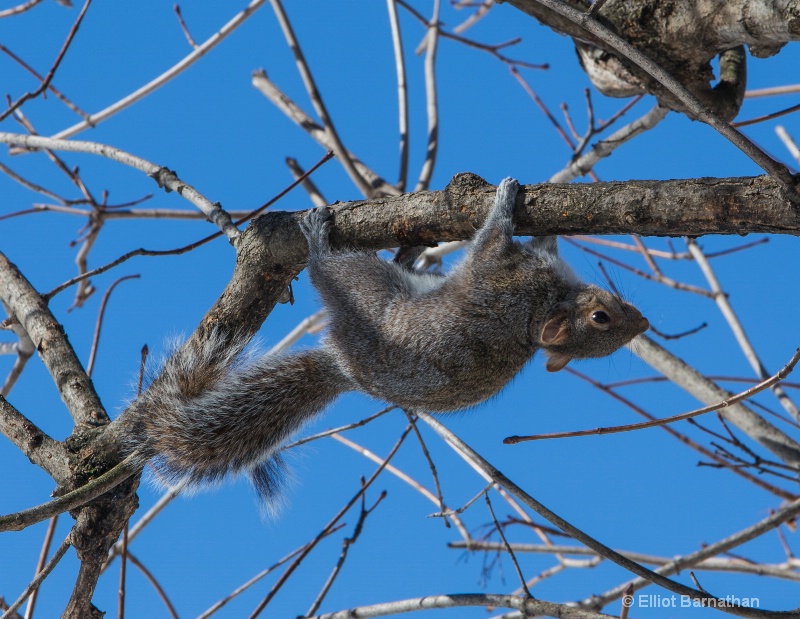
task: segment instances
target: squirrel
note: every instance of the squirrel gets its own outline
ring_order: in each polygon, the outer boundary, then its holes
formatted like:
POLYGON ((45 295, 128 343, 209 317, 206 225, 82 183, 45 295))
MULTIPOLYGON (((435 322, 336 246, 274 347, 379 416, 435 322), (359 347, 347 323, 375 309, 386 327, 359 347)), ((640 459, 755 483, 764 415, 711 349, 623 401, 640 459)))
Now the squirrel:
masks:
POLYGON ((335 216, 326 206, 310 211, 300 225, 308 243, 308 272, 329 314, 328 334, 320 348, 255 358, 245 350, 246 342, 232 345, 214 334, 192 352, 172 356, 153 385, 124 412, 131 423, 125 433, 126 448, 139 456, 141 466, 149 459, 165 482, 187 481, 191 486, 217 481, 232 473, 247 473, 267 505, 278 495, 286 472, 279 452, 287 439, 342 393, 356 390, 408 410, 451 411, 477 405, 500 391, 541 348, 547 356, 546 370, 559 371, 573 359, 607 356, 649 328, 648 320, 632 305, 606 290, 581 282, 559 255, 555 236, 537 237, 523 244, 514 240, 512 216, 519 183, 507 177, 498 186, 494 206, 473 240, 464 260, 446 275, 419 272, 379 258, 375 253, 333 250, 328 240, 335 216))

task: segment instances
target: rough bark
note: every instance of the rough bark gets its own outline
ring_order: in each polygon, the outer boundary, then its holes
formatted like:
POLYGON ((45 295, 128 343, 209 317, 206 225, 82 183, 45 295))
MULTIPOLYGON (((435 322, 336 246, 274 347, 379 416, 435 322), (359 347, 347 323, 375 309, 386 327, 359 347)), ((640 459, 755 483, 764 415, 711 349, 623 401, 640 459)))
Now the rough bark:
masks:
MULTIPOLYGON (((708 234, 800 234, 800 210, 784 198, 782 187, 767 177, 617 182, 585 184, 550 184, 528 185, 521 188, 515 214, 515 229, 519 235, 636 234, 644 236, 698 236, 708 234)), ((372 250, 402 246, 416 246, 469 238, 480 225, 493 203, 495 188, 474 174, 458 174, 444 190, 412 193, 363 201, 334 204, 335 228, 331 238, 334 246, 372 250)), ((297 224, 304 213, 271 212, 255 220, 241 238, 234 277, 204 319, 204 327, 214 323, 230 330, 256 330, 306 262, 306 244, 297 224)))
POLYGON ((106 424, 109 420, 95 391, 92 383, 79 361, 62 327, 51 313, 45 300, 22 275, 19 271, 4 255, 0 254, 0 294, 3 300, 35 344, 38 353, 57 385, 61 398, 76 423, 80 425, 95 426, 106 424))
MULTIPOLYGON (((771 1, 767 0, 608 0, 595 18, 641 51, 672 75, 723 118, 733 119, 738 111, 746 82, 743 51, 736 50, 746 45, 754 57, 766 57, 776 53, 788 42, 800 39, 800 2, 796 0, 771 1), (710 84, 714 78, 710 61, 720 55, 721 71, 720 81, 715 87, 710 84)), ((625 97, 647 92, 656 95, 663 104, 681 112, 684 108, 652 78, 627 59, 620 56, 578 25, 542 6, 535 0, 507 0, 509 4, 530 15, 556 31, 574 38, 583 67, 597 88, 608 96, 625 97)), ((572 0, 568 4, 585 11, 587 3, 577 0, 572 0)))

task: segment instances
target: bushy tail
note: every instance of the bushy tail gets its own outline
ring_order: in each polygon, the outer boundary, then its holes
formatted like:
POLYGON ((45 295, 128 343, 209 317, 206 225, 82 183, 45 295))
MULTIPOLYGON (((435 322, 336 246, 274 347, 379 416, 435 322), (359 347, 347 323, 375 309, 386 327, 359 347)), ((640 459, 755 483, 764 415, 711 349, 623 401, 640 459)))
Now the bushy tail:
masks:
POLYGON ((256 358, 212 336, 206 343, 192 351, 181 350, 167 362, 162 372, 147 391, 126 410, 126 449, 141 453, 142 461, 151 460, 159 476, 170 484, 185 480, 193 486, 220 480, 229 474, 244 472, 250 476, 259 495, 268 502, 278 494, 285 475, 283 464, 278 452, 283 442, 340 394, 352 388, 349 379, 340 371, 332 354, 324 349, 314 349, 287 355, 270 355, 256 358))

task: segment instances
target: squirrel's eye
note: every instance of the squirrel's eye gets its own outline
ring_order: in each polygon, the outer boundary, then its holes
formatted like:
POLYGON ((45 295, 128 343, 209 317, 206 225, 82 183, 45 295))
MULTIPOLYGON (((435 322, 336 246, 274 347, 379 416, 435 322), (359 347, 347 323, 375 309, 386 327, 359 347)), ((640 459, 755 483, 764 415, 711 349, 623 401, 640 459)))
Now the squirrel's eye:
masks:
POLYGON ((592 321, 598 324, 605 324, 609 323, 611 319, 607 313, 603 311, 595 311, 591 316, 592 321))

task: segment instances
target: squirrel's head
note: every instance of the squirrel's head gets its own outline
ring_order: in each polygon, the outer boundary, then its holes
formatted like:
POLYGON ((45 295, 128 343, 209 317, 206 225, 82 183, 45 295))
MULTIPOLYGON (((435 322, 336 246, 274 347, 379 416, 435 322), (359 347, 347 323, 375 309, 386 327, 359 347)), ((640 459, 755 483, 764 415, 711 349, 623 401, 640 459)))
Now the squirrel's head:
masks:
POLYGON ((563 369, 571 359, 607 356, 649 328, 649 323, 635 307, 613 294, 590 284, 579 289, 573 297, 557 304, 546 315, 538 335, 540 344, 548 356, 546 367, 549 372, 563 369))

